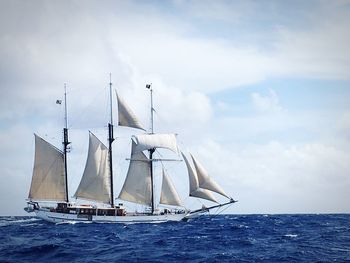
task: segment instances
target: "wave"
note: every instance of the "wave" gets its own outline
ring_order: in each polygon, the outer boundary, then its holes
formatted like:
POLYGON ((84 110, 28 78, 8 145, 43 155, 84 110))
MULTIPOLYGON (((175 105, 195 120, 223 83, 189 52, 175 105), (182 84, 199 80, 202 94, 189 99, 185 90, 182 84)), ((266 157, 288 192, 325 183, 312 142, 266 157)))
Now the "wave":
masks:
POLYGON ((41 219, 33 217, 23 218, 22 216, 21 218, 15 217, 1 217, 0 220, 0 227, 5 227, 11 225, 17 224, 21 224, 24 226, 28 223, 40 221, 42 221, 41 219))
POLYGON ((0 227, 0 262, 46 262, 51 261, 84 262, 84 259, 95 262, 105 261, 140 262, 280 262, 315 262, 319 261, 330 262, 334 261, 345 262, 349 259, 349 250, 350 230, 349 225, 350 215, 239 215, 225 215, 221 216, 205 216, 194 219, 189 222, 154 224, 122 224, 108 223, 96 224, 89 222, 73 222, 54 224, 32 217, 0 217, 0 224, 7 227, 0 227), (88 255, 88 258, 83 258, 82 255, 88 255))
POLYGON ((285 234, 284 237, 294 238, 299 236, 296 234, 285 234))
POLYGON ((65 221, 63 222, 58 222, 54 224, 57 225, 69 225, 84 224, 90 224, 94 222, 90 221, 65 221))

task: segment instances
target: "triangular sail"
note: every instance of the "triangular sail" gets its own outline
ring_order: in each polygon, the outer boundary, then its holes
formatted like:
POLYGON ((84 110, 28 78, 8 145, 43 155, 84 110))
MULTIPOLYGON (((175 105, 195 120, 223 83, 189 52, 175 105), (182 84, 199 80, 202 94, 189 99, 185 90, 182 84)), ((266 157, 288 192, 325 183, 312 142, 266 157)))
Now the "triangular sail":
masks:
POLYGON ((64 172, 64 156, 62 152, 52 145, 40 137, 35 134, 35 157, 32 180, 29 194, 28 199, 41 200, 65 201, 66 193, 66 182, 64 172))
POLYGON ((176 153, 178 153, 176 138, 175 134, 144 134, 140 135, 132 136, 134 137, 137 144, 136 145, 135 151, 142 151, 151 149, 156 148, 165 148, 170 150, 176 153))
POLYGON ((142 125, 139 121, 134 113, 128 106, 123 99, 119 96, 118 96, 117 92, 116 92, 118 108, 118 124, 119 126, 123 126, 135 128, 145 130, 142 125))
POLYGON ((195 170, 193 169, 185 155, 182 152, 183 159, 184 159, 188 170, 189 180, 189 195, 193 197, 196 197, 208 200, 215 202, 217 202, 216 200, 210 191, 207 191, 209 190, 199 188, 199 185, 197 175, 195 170))
POLYGON ((123 200, 150 206, 152 205, 151 192, 151 179, 150 162, 148 158, 141 152, 135 152, 136 143, 132 140, 132 149, 129 167, 125 181, 121 191, 118 198, 123 200))
POLYGON ((77 198, 92 200, 104 203, 111 203, 110 182, 110 178, 108 160, 108 149, 95 135, 90 132, 89 137, 89 147, 88 156, 84 172, 82 178, 74 196, 77 198))
POLYGON ((181 200, 169 176, 165 173, 164 168, 163 170, 163 175, 162 186, 161 190, 160 203, 163 204, 177 206, 181 206, 181 200))
POLYGON ((191 155, 197 174, 198 181, 199 185, 199 187, 205 189, 215 192, 224 196, 230 199, 230 198, 224 191, 208 174, 204 167, 191 155))

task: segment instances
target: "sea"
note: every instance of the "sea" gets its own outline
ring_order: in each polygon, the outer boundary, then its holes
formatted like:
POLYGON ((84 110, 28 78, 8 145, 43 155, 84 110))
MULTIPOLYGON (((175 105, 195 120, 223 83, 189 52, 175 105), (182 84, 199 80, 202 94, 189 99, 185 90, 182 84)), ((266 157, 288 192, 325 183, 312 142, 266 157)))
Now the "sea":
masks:
POLYGON ((52 224, 34 217, 0 217, 0 262, 105 262, 350 262, 350 214, 300 214, 296 215, 213 215, 203 216, 187 222, 148 224, 74 223, 52 224))

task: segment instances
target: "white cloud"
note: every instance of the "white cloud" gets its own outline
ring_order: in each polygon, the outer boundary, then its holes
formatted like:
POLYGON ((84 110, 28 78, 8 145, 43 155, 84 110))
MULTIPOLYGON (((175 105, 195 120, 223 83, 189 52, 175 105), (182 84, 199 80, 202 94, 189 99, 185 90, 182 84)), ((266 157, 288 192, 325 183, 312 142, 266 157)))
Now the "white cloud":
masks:
MULTIPOLYGON (((241 43, 234 38, 212 37, 190 34, 194 27, 201 31, 200 25, 189 19, 181 20, 181 16, 172 16, 150 4, 139 5, 132 2, 126 4, 121 2, 111 3, 110 10, 105 15, 93 1, 83 7, 72 4, 67 6, 54 3, 42 5, 38 10, 35 6, 29 6, 30 12, 13 4, 12 9, 3 17, 0 54, 7 67, 4 79, 14 75, 9 71, 15 71, 25 94, 31 96, 40 87, 53 83, 84 79, 88 85, 98 85, 100 79, 111 71, 115 72, 116 79, 124 79, 130 73, 125 67, 126 60, 143 75, 157 75, 167 84, 185 90, 192 90, 210 92, 255 83, 270 76, 294 75, 334 78, 347 78, 350 65, 347 49, 349 41, 347 31, 348 20, 347 11, 333 7, 328 13, 320 7, 315 7, 313 12, 328 15, 326 23, 321 16, 314 15, 307 27, 294 29, 278 27, 265 33, 270 36, 264 40, 268 43, 248 42, 241 43), (19 17, 16 24, 10 14, 15 10, 19 17), (32 76, 36 76, 36 82, 32 83, 32 76), (268 50, 265 45, 274 47, 268 50)), ((210 13, 214 10, 227 10, 227 13, 241 13, 237 9, 248 15, 257 8, 254 2, 248 4, 224 2, 212 3, 215 8, 210 8, 199 2, 189 3, 192 11, 207 9, 210 13)), ((208 21, 215 23, 215 17, 204 15, 208 21)), ((242 18, 237 18, 234 28, 239 27, 242 18)), ((219 17, 226 17, 225 12, 219 12, 219 17)), ((253 34, 252 28, 248 27, 248 34, 253 34)), ((180 8, 178 12, 185 12, 185 8, 180 8)), ((227 21, 226 27, 234 22, 227 21)), ((183 7, 183 3, 175 5, 183 7)), ((243 32, 238 33, 244 37, 243 32)))
POLYGON ((345 111, 347 112, 343 112, 339 117, 339 119, 337 122, 336 127, 339 133, 339 137, 342 138, 346 138, 344 139, 350 140, 350 113, 349 111, 345 111))
POLYGON ((253 104, 256 110, 262 112, 266 112, 277 111, 281 110, 281 107, 279 103, 279 99, 276 93, 273 89, 269 89, 269 94, 266 96, 260 94, 256 92, 252 93, 251 96, 253 104))
POLYGON ((289 146, 273 140, 267 144, 242 146, 231 144, 219 144, 213 141, 203 141, 200 146, 196 149, 199 154, 199 159, 206 164, 211 175, 218 179, 219 183, 225 186, 229 193, 240 200, 238 208, 232 207, 230 211, 240 213, 269 213, 273 212, 284 213, 288 206, 288 211, 293 213, 308 212, 338 212, 347 211, 349 207, 346 201, 350 198, 348 189, 350 185, 350 179, 347 174, 350 168, 350 152, 345 152, 336 148, 319 143, 305 144, 294 146, 289 146))
POLYGON ((180 9, 184 13, 189 16, 205 20, 214 20, 229 22, 238 22, 244 15, 248 15, 253 7, 253 3, 250 1, 243 1, 241 2, 237 1, 233 2, 229 1, 189 1, 175 0, 174 3, 176 8, 180 9))

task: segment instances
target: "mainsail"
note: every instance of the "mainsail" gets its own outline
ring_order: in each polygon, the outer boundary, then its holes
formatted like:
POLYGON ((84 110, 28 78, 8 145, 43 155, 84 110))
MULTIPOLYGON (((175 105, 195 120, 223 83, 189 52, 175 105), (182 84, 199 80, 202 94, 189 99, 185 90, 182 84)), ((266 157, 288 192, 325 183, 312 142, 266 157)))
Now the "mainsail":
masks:
POLYGON ((116 93, 118 105, 118 124, 119 126, 123 126, 135 128, 145 130, 142 125, 139 121, 134 113, 128 106, 121 97, 118 96, 117 91, 116 93))
POLYGON ((164 168, 163 171, 163 176, 161 192, 160 201, 161 204, 177 206, 181 206, 181 200, 169 176, 165 173, 164 168))
POLYGON ((199 187, 205 189, 215 192, 224 196, 230 199, 230 198, 224 191, 208 174, 204 167, 191 155, 196 171, 197 176, 199 185, 199 187))
POLYGON ((143 152, 135 151, 136 145, 132 139, 132 149, 129 167, 125 181, 121 191, 118 198, 123 200, 146 205, 150 206, 152 205, 151 188, 151 177, 150 162, 143 152))
POLYGON ((66 193, 66 182, 64 172, 64 157, 62 152, 52 145, 40 137, 35 134, 35 157, 32 180, 29 194, 28 199, 41 200, 65 201, 66 193))
POLYGON ((136 142, 136 144, 135 151, 139 152, 155 148, 163 148, 168 149, 176 153, 178 152, 176 138, 175 134, 141 134, 143 135, 139 135, 133 136, 136 142))
POLYGON ((89 137, 89 149, 88 156, 84 172, 81 180, 77 190, 74 196, 77 198, 87 199, 97 201, 104 203, 111 203, 110 180, 108 158, 108 149, 94 134, 90 132, 89 137))
POLYGON ((197 175, 196 170, 193 169, 185 155, 182 152, 183 159, 184 159, 188 170, 189 180, 189 195, 193 197, 196 197, 204 199, 215 202, 217 202, 211 192, 205 189, 201 189, 199 186, 198 178, 197 175))

